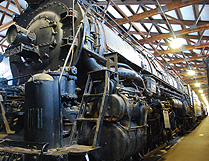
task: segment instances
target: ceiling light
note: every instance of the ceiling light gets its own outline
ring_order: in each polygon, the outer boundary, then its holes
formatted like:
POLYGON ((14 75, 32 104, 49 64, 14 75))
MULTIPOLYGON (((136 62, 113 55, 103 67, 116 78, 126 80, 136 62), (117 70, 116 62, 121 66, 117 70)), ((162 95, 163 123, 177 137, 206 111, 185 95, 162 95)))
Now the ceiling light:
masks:
POLYGON ((188 75, 193 76, 191 75, 195 75, 195 71, 193 70, 189 70, 188 73, 188 75))
POLYGON ((199 90, 199 93, 203 93, 203 90, 199 90))
POLYGON ((185 40, 182 38, 177 38, 173 39, 170 43, 170 47, 174 49, 181 47, 184 43, 185 40))
POLYGON ((196 87, 200 87, 200 83, 196 83, 195 85, 196 87))

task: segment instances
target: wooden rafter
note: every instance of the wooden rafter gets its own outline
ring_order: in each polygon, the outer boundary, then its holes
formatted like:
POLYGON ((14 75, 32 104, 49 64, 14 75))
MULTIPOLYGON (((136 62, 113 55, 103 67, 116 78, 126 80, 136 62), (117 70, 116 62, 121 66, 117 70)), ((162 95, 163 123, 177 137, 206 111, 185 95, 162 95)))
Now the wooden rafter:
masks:
MULTIPOLYGON (((6 15, 6 11, 4 11, 1 18, 0 23, 0 27, 3 23, 4 19, 6 15)), ((7 3, 6 8, 8 8, 11 2, 11 0, 9 0, 7 3)))
MULTIPOLYGON (((116 3, 114 4, 121 5, 139 5, 139 3, 146 4, 155 4, 156 6, 157 2, 154 0, 139 0, 141 1, 137 0, 112 0, 116 3)), ((174 3, 170 0, 160 0, 158 1, 162 4, 169 4, 174 3)), ((98 1, 96 4, 100 6, 104 6, 107 5, 108 2, 106 1, 98 1)), ((205 3, 203 1, 199 1, 198 3, 197 1, 197 4, 201 4, 205 3)), ((182 0, 175 0, 175 2, 182 2, 182 0)), ((205 0, 205 1, 208 5, 209 1, 209 0, 205 0)))
POLYGON ((193 79, 187 80, 183 80, 187 83, 192 83, 196 81, 197 79, 198 83, 200 81, 207 81, 206 77, 204 78, 196 78, 195 80, 193 79))
MULTIPOLYGON (((195 78, 198 79, 203 78, 207 78, 207 75, 195 75, 195 78)), ((194 76, 190 76, 186 75, 188 76, 182 76, 185 81, 188 79, 191 80, 193 77, 194 79, 194 76)))
POLYGON ((12 21, 10 21, 0 26, 0 32, 1 32, 9 27, 16 22, 12 21))
MULTIPOLYGON (((174 69, 178 71, 178 70, 183 69, 188 69, 188 66, 185 66, 181 67, 174 67, 174 69)), ((200 64, 198 65, 193 65, 192 67, 200 68, 204 68, 205 66, 205 64, 200 64)))
POLYGON ((0 45, 2 47, 3 47, 7 48, 8 46, 1 44, 0 45))
POLYGON ((0 9, 1 9, 11 14, 15 14, 17 13, 9 9, 4 7, 1 5, 0 4, 0 9))
MULTIPOLYGON (((209 56, 209 54, 205 55, 199 56, 195 56, 188 58, 188 61, 193 61, 199 59, 204 59, 209 56)), ((169 63, 172 64, 170 63, 175 64, 176 63, 185 62, 185 59, 184 58, 181 58, 177 59, 169 61, 167 62, 169 63)))
MULTIPOLYGON (((122 10, 111 0, 109 0, 116 8, 120 13, 123 17, 125 17, 126 20, 128 20, 128 16, 127 18, 126 14, 124 14, 122 10)), ((143 33, 141 33, 141 32, 137 26, 132 22, 130 22, 134 29, 135 27, 136 31, 137 31, 141 34, 144 39, 147 39, 143 33)), ((168 66, 170 66, 171 69, 175 72, 177 76, 179 76, 180 79, 180 77, 176 71, 173 67, 168 64, 166 60, 163 56, 161 56, 163 60, 167 63, 168 66)), ((149 44, 157 53, 158 51, 150 42, 149 44)))
MULTIPOLYGON (((206 69, 202 70, 193 70, 195 71, 195 75, 196 74, 204 72, 206 73, 206 69)), ((188 75, 188 71, 180 73, 179 74, 179 75, 184 76, 184 75, 188 75)))
MULTIPOLYGON (((206 25, 200 25, 193 28, 189 28, 181 30, 175 31, 175 32, 177 36, 184 35, 186 34, 195 32, 204 30, 209 29, 209 24, 204 24, 206 25)), ((165 33, 163 34, 162 34, 154 36, 151 37, 146 40, 140 40, 137 42, 141 43, 150 42, 157 40, 166 39, 173 36, 172 35, 171 33, 165 33)))
MULTIPOLYGON (((128 23, 131 19, 132 22, 142 19, 153 16, 159 14, 161 14, 161 12, 157 7, 156 9, 152 9, 148 11, 133 15, 133 16, 128 17, 128 19, 126 18, 116 20, 117 23, 120 24, 128 23)), ((190 5, 195 4, 201 1, 203 2, 205 0, 189 0, 191 1, 184 2, 180 1, 178 2, 174 2, 164 7, 165 8, 164 10, 165 12, 177 9, 178 8, 184 7, 190 5)), ((113 25, 114 25, 116 24, 109 22, 113 25)))
MULTIPOLYGON (((177 35, 177 37, 186 39, 190 40, 188 39, 199 39, 199 36, 195 35, 177 35)), ((150 36, 155 36, 160 34, 156 32, 150 32, 150 36)), ((133 34, 140 35, 140 33, 136 31, 131 31, 128 33, 133 34)), ((205 36, 205 34, 202 38, 202 40, 208 40, 209 38, 209 36, 205 36)), ((148 32, 143 32, 141 33, 145 34, 148 32)), ((145 43, 149 43, 147 42, 142 42, 145 43)))
MULTIPOLYGON (((207 43, 203 43, 199 45, 191 45, 189 46, 187 45, 180 48, 168 50, 162 51, 160 53, 161 55, 166 54, 173 53, 177 53, 183 51, 191 50, 195 49, 202 48, 209 46, 209 42, 205 42, 207 43)), ((157 55, 159 53, 154 53, 154 55, 157 55)))
MULTIPOLYGON (((179 20, 177 21, 173 19, 169 20, 170 25, 171 24, 175 24, 179 25, 180 23, 183 24, 187 25, 188 26, 194 25, 195 21, 193 20, 179 20)), ((161 19, 154 19, 153 22, 155 22, 159 24, 165 24, 165 21, 161 19)), ((142 19, 134 22, 146 23, 150 23, 150 20, 148 19, 142 19)), ((208 24, 208 21, 201 21, 201 19, 198 23, 198 25, 203 25, 208 24)), ((171 17, 170 15, 169 17, 171 17)))
MULTIPOLYGON (((207 91, 208 90, 208 86, 201 86, 201 88, 203 91, 207 91)), ((198 87, 193 87, 192 89, 196 91, 199 91, 201 89, 198 87)))
POLYGON ((14 0, 15 3, 18 9, 19 13, 22 13, 22 9, 18 1, 19 0, 14 0))
MULTIPOLYGON (((197 82, 194 82, 196 81, 189 83, 191 85, 196 85, 197 82)), ((205 81, 203 82, 198 82, 199 83, 202 85, 203 84, 207 84, 207 82, 205 81)))

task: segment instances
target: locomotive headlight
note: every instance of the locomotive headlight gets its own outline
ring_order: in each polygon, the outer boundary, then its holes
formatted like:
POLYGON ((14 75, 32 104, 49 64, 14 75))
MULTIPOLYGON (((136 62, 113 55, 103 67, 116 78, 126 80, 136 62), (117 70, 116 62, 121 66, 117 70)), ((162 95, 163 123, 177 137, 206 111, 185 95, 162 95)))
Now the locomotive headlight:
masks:
POLYGON ((13 25, 8 29, 7 34, 7 42, 10 44, 12 44, 16 39, 18 32, 16 27, 14 26, 16 25, 13 25))
POLYGON ((30 44, 34 44, 36 39, 36 36, 34 32, 33 34, 33 32, 26 29, 20 26, 16 25, 11 25, 13 26, 10 26, 7 32, 7 40, 9 44, 15 44, 19 43, 30 44))

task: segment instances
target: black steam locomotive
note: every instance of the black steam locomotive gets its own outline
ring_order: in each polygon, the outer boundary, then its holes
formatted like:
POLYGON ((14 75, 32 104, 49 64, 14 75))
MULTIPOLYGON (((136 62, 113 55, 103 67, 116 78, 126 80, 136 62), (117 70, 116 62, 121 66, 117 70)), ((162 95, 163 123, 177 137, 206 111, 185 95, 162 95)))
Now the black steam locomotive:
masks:
MULTIPOLYGON (((43 1, 35 0, 28 0, 29 6, 22 14, 14 17, 15 24, 8 29, 7 39, 10 44, 4 55, 10 58, 10 62, 14 85, 9 86, 6 80, 2 78, 0 86, 0 96, 2 116, 1 123, 1 131, 6 131, 9 135, 5 138, 0 140, 0 158, 10 160, 37 161, 60 160, 66 161, 88 159, 93 160, 117 161, 142 156, 171 139, 174 134, 183 133, 187 130, 192 128, 196 120, 195 107, 202 108, 199 106, 195 106, 190 87, 174 74, 170 73, 158 62, 156 58, 135 41, 131 36, 122 29, 122 33, 105 21, 104 16, 108 16, 102 9, 89 2, 72 0, 47 0, 43 1)), ((200 109, 197 115, 202 115, 200 109)))

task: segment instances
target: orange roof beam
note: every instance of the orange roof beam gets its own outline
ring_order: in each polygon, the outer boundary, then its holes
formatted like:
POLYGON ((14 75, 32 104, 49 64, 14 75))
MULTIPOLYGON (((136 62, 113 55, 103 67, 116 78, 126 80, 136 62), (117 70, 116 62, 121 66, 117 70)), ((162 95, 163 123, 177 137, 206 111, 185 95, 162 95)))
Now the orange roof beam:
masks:
MULTIPOLYGON (((188 61, 192 61, 200 59, 204 59, 209 56, 209 54, 205 55, 199 56, 194 56, 187 58, 188 61)), ((180 59, 175 59, 167 62, 170 64, 173 63, 173 64, 178 63, 185 62, 185 59, 183 58, 178 58, 180 59)))
MULTIPOLYGON (((207 65, 203 64, 195 64, 197 65, 192 65, 193 68, 196 68, 194 67, 199 68, 203 68, 207 65)), ((184 66, 180 67, 174 67, 174 69, 178 71, 179 70, 184 69, 188 69, 188 66, 184 66)))
MULTIPOLYGON (((128 0, 124 1, 118 0, 112 0, 118 5, 139 5, 139 1, 137 0, 128 0)), ((153 4, 151 5, 155 4, 155 5, 157 4, 156 1, 152 0, 140 0, 140 3, 147 4, 153 4)), ((167 4, 174 3, 170 0, 160 0, 158 1, 162 4, 167 4)), ((98 5, 101 6, 107 5, 108 2, 106 1, 99 1, 95 3, 98 5)), ((197 1, 197 4, 201 4, 205 3, 203 1, 199 1, 198 3, 197 1)), ((180 2, 183 0, 175 0, 175 2, 180 2)), ((209 0, 205 0, 206 4, 208 4, 209 2, 209 0)))
POLYGON ((18 1, 19 0, 14 0, 15 3, 18 9, 19 13, 22 13, 22 9, 18 1))
MULTIPOLYGON (((195 75, 196 74, 204 72, 206 73, 206 69, 204 70, 193 70, 195 71, 195 75)), ((184 72, 178 74, 182 76, 184 75, 187 75, 188 77, 188 71, 184 72)))
POLYGON ((11 14, 17 14, 15 12, 11 10, 0 5, 0 9, 1 9, 11 14))
MULTIPOLYGON (((149 17, 159 14, 163 13, 158 9, 160 8, 154 8, 156 9, 152 9, 148 11, 133 15, 133 16, 128 17, 128 21, 127 18, 119 19, 116 20, 117 23, 120 24, 128 23, 131 19, 132 22, 149 17)), ((189 1, 183 2, 181 1, 177 1, 176 3, 176 1, 165 6, 163 6, 163 8, 164 12, 165 12, 177 9, 183 7, 194 4, 201 2, 206 2, 203 0, 191 0, 189 1)), ((116 25, 112 22, 111 23, 112 25, 116 25)), ((162 4, 164 3, 162 2, 161 2, 162 4)))
MULTIPOLYGON (((180 48, 173 49, 169 50, 161 51, 160 54, 163 55, 163 54, 176 53, 183 51, 191 50, 201 48, 208 47, 209 46, 209 42, 205 42, 207 43, 203 43, 199 45, 189 45, 183 46, 180 48)), ((154 55, 157 55, 159 53, 154 53, 154 55)))
MULTIPOLYGON (((204 24, 206 25, 201 25, 191 28, 189 28, 181 30, 175 31, 175 33, 177 37, 183 35, 190 33, 196 32, 209 29, 209 24, 204 24)), ((158 40, 165 39, 172 37, 172 34, 170 33, 163 33, 165 34, 161 34, 154 36, 151 37, 146 40, 140 40, 137 42, 141 43, 150 42, 158 40)))

